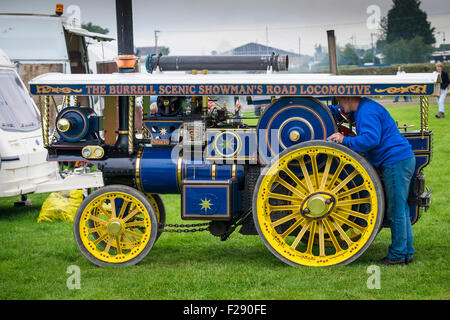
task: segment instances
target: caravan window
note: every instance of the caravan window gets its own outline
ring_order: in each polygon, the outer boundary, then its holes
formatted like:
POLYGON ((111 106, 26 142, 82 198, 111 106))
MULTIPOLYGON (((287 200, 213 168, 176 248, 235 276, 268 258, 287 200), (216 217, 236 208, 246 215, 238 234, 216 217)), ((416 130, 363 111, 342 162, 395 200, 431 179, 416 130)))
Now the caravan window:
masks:
POLYGON ((16 73, 9 71, 2 70, 0 73, 0 129, 23 131, 30 131, 40 128, 39 115, 26 89, 21 82, 16 73))

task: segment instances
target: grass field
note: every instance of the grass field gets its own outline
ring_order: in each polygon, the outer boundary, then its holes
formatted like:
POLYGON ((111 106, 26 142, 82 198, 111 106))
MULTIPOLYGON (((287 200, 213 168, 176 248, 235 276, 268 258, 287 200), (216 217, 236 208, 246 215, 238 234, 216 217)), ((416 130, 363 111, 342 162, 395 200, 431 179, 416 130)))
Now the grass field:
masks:
MULTIPOLYGON (((385 255, 390 241, 390 229, 383 229, 370 247, 361 258, 349 266, 321 268, 293 268, 281 262, 268 251, 258 236, 244 236, 235 231, 225 243, 207 233, 166 233, 161 236, 148 256, 138 265, 126 268, 111 267, 101 268, 91 264, 79 251, 72 235, 72 223, 65 222, 41 223, 36 222, 41 206, 47 195, 30 195, 34 206, 26 208, 14 208, 13 203, 18 197, 0 199, 0 299, 243 299, 450 299, 449 219, 450 210, 447 202, 450 196, 450 118, 436 119, 437 105, 433 102, 430 109, 430 127, 434 132, 434 152, 431 165, 425 169, 427 185, 433 189, 431 208, 414 227, 416 255, 414 263, 407 266, 381 267, 381 289, 368 289, 366 283, 369 276, 368 268, 385 255), (81 271, 81 290, 69 290, 65 284, 69 274, 65 272, 70 265, 78 265, 81 271)), ((415 124, 419 128, 419 106, 402 103, 388 108, 399 123, 415 124)), ((169 223, 181 223, 179 195, 163 195, 169 223)))

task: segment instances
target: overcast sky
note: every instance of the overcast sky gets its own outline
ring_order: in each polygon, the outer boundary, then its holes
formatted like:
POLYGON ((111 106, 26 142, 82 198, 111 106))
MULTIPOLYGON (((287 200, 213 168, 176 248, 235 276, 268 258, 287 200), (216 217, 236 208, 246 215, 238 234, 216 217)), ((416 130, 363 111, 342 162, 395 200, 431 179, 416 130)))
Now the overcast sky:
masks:
MULTIPOLYGON (((160 30, 158 44, 170 47, 170 54, 210 54, 211 50, 224 51, 251 42, 256 42, 298 53, 313 55, 315 44, 327 45, 326 30, 335 29, 338 46, 349 42, 358 45, 371 46, 371 33, 376 33, 377 29, 369 29, 375 24, 378 7, 381 16, 385 16, 387 12, 392 6, 392 0, 224 0, 177 0, 155 1, 133 0, 134 32, 134 46, 154 46, 154 30, 160 30)), ((82 22, 90 22, 108 28, 112 36, 116 36, 115 0, 13 0, 0 0, 0 12, 15 12, 53 14, 56 2, 64 4, 65 11, 71 4, 80 6, 82 22)), ((450 43, 450 0, 422 0, 421 8, 427 12, 429 20, 437 31, 443 32, 450 43)), ((436 34, 437 44, 442 43, 443 33, 436 34)))

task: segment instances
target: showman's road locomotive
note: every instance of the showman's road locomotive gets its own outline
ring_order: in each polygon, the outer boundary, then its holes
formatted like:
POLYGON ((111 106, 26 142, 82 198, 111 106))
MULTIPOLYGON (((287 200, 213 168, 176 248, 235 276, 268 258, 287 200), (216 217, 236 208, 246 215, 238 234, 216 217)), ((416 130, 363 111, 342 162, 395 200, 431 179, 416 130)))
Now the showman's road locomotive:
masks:
POLYGON ((124 52, 119 38, 119 73, 99 75, 45 74, 30 82, 32 94, 39 95, 42 102, 42 123, 44 142, 49 152, 49 160, 64 162, 82 162, 94 165, 102 172, 105 186, 94 191, 84 200, 77 212, 74 223, 74 234, 80 250, 89 260, 98 265, 133 265, 142 260, 149 252, 160 234, 167 229, 165 209, 159 194, 181 194, 181 218, 188 220, 206 220, 201 227, 224 240, 239 226, 242 234, 259 235, 270 251, 277 257, 290 265, 325 266, 350 263, 362 255, 384 224, 386 203, 382 182, 378 173, 363 156, 341 145, 325 140, 336 131, 349 135, 355 134, 350 123, 345 123, 345 113, 335 119, 324 102, 336 96, 357 96, 408 95, 420 97, 421 130, 404 132, 416 155, 416 165, 409 198, 411 222, 416 223, 423 208, 428 209, 430 193, 425 190, 423 168, 430 163, 432 134, 428 128, 428 98, 438 90, 440 79, 437 74, 409 74, 403 77, 391 76, 355 76, 280 74, 272 71, 287 69, 287 57, 272 55, 260 57, 150 57, 147 61, 148 73, 126 72, 133 71, 135 59, 124 52), (268 104, 255 126, 223 107, 224 97, 230 97, 233 107, 246 100, 249 105, 268 104), (210 70, 252 70, 264 68, 268 72, 261 74, 195 72, 179 74, 169 70, 202 70, 205 63, 210 70), (103 115, 97 114, 92 108, 78 104, 78 96, 99 96, 104 103, 103 115), (49 119, 50 109, 53 104, 59 109, 53 131, 49 119), (135 106, 138 98, 143 102, 143 119, 136 118, 135 106), (136 132, 137 120, 143 121, 143 132, 136 132))

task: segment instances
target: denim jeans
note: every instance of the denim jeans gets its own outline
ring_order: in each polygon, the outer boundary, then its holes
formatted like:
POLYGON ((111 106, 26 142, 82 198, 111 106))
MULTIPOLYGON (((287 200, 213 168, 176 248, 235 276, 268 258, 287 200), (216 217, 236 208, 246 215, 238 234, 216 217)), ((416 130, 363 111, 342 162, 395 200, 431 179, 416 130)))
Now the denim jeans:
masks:
POLYGON ((391 235, 391 244, 389 247, 387 258, 395 260, 408 258, 412 258, 415 251, 413 247, 413 235, 410 216, 409 206, 407 202, 411 179, 415 169, 415 156, 383 167, 382 172, 387 199, 387 216, 390 223, 391 235))
POLYGON ((444 102, 446 97, 447 91, 447 89, 441 89, 440 91, 440 95, 437 99, 439 111, 440 112, 444 113, 444 102))
MULTIPOLYGON (((403 96, 405 102, 412 101, 412 97, 407 96, 403 96)), ((398 102, 399 100, 399 96, 395 96, 394 98, 394 102, 398 102)))

